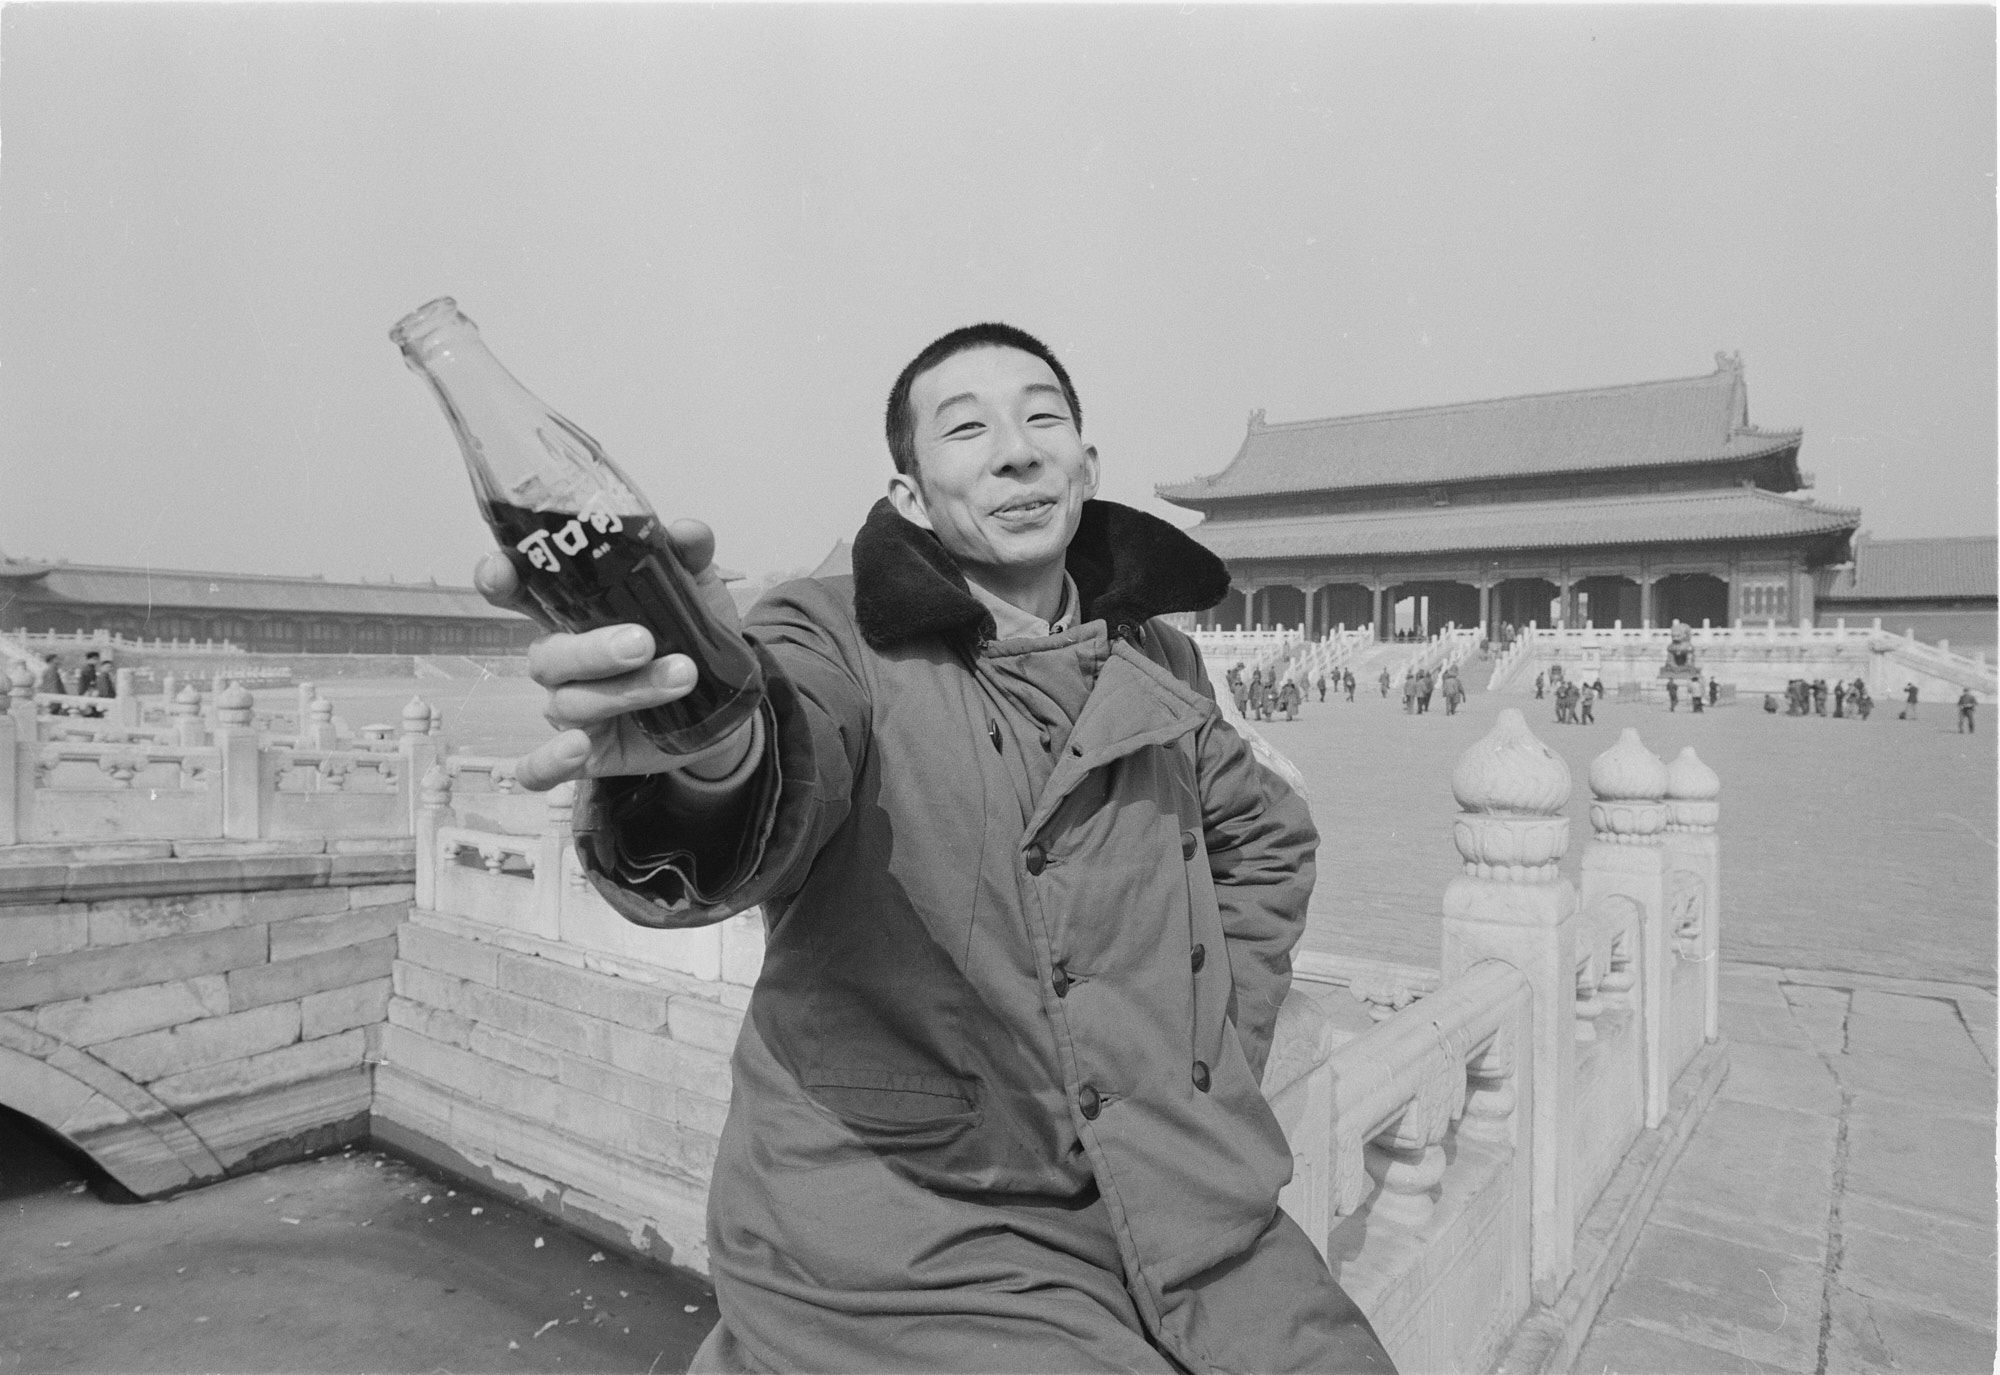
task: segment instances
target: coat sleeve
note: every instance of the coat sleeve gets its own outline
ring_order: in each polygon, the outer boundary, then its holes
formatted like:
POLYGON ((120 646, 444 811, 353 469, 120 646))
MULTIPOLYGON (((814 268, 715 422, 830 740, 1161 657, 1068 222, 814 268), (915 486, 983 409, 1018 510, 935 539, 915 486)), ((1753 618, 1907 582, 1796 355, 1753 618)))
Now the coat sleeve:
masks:
MULTIPOLYGON (((1219 713, 1197 730, 1194 740, 1205 844, 1225 938, 1233 986, 1232 1018, 1249 1064, 1260 1078, 1270 1051, 1276 1019, 1291 982, 1291 952, 1303 934, 1314 880, 1318 835, 1305 800, 1280 777, 1257 761, 1248 742, 1219 713)), ((1196 646, 1176 632, 1168 652, 1178 675, 1212 700, 1215 694, 1196 646)))
POLYGON ((574 824, 579 859, 595 889, 625 918, 654 928, 707 925, 762 903, 772 915, 803 882, 814 857, 847 816, 852 788, 870 744, 871 697, 860 639, 842 599, 826 584, 804 579, 778 588, 752 609, 745 627, 766 676, 766 699, 759 709, 763 751, 752 780, 723 807, 676 792, 671 775, 607 779, 580 785, 574 824))

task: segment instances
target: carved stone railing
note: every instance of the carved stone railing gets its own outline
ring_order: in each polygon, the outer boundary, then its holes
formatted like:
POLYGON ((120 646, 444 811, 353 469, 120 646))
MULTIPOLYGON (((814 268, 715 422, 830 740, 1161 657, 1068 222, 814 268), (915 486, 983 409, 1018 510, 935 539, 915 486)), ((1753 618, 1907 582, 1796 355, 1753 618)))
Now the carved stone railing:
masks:
POLYGON ((10 674, 8 710, 0 716, 0 846, 81 844, 117 840, 243 840, 412 835, 416 817, 416 783, 440 752, 431 708, 415 698, 404 710, 399 731, 382 740, 340 742, 323 699, 305 701, 306 731, 282 736, 258 729, 250 691, 231 682, 209 700, 213 721, 204 718, 202 696, 190 684, 174 694, 159 725, 138 724, 139 698, 110 699, 101 705, 122 703, 127 721, 43 715, 42 698, 10 674))
POLYGON ((1433 976, 1322 956, 1303 958, 1265 1084, 1295 1150, 1295 1175, 1282 1203, 1324 1247, 1335 1274, 1365 1308, 1403 1371, 1559 1369, 1571 1355, 1644 1217, 1642 1182, 1670 1168, 1688 1116, 1703 1109, 1719 1078, 1716 818, 1719 781, 1689 750, 1668 767, 1628 732, 1590 768, 1592 840, 1583 855, 1581 892, 1559 870, 1569 846, 1570 770, 1511 709, 1462 758, 1452 778, 1460 809, 1452 834, 1465 868, 1445 892, 1441 969, 1433 976), (1371 1027, 1344 1034, 1307 1003, 1333 980, 1370 1005, 1371 1027))

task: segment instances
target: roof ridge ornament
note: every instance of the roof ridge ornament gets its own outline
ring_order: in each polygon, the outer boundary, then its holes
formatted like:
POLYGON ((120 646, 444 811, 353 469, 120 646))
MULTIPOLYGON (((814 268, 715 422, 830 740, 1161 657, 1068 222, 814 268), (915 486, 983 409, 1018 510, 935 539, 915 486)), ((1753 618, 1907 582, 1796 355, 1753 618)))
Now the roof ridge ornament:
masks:
POLYGON ((1718 351, 1714 354, 1717 372, 1728 371, 1740 373, 1745 369, 1741 351, 1718 351))
POLYGON ((1250 411, 1247 424, 1247 429, 1252 432, 1266 428, 1266 410, 1260 407, 1250 411))

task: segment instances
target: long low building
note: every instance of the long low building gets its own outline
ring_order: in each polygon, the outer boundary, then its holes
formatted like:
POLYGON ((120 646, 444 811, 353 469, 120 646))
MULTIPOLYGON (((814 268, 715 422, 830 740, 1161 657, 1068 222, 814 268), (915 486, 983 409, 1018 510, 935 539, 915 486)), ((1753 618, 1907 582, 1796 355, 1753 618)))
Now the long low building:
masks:
POLYGON ((1697 377, 1272 425, 1253 412, 1240 450, 1222 473, 1156 489, 1160 498, 1204 514, 1189 533, 1228 564, 1235 589, 1204 621, 1221 629, 1262 624, 1375 626, 1378 634, 1459 626, 1730 624, 1747 618, 1811 623, 1822 575, 1846 563, 1861 513, 1810 500, 1811 476, 1798 466, 1803 431, 1752 426, 1741 358, 1718 353, 1714 372, 1697 377))
POLYGON ((527 618, 489 605, 474 589, 423 583, 344 583, 315 578, 20 561, 0 557, 0 630, 64 633, 104 631, 136 640, 225 641, 252 652, 374 654, 501 654, 521 651, 539 632, 527 618))
POLYGON ((1945 641, 1963 653, 1993 652, 2000 637, 2000 543, 1994 536, 1876 539, 1863 532, 1855 538, 1851 563, 1825 572, 1817 592, 1817 619, 1824 626, 1841 619, 1850 625, 1866 625, 1879 618, 1884 629, 1899 633, 1913 632, 1927 642, 1945 641))

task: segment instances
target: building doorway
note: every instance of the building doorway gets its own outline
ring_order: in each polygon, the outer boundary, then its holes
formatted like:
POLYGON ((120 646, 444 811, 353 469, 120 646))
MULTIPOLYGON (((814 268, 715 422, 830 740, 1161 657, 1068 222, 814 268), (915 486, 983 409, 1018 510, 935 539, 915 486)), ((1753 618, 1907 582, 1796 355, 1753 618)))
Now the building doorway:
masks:
POLYGON ((1323 637, 1337 626, 1343 625, 1351 629, 1371 624, 1374 619, 1373 594, 1365 585, 1337 582, 1323 587, 1318 594, 1313 633, 1316 638, 1323 637))
POLYGON ((1546 629, 1557 624, 1556 603, 1559 597, 1559 589, 1553 581, 1537 578, 1518 578, 1503 581, 1494 588, 1493 594, 1496 619, 1518 628, 1530 626, 1546 629))
POLYGON ((1724 628, 1731 624, 1728 583, 1722 579, 1708 574, 1692 573, 1672 575, 1659 579, 1654 588, 1654 622, 1656 626, 1667 626, 1677 619, 1693 628, 1706 624, 1724 628))
POLYGON ((1199 624, 1208 629, 1238 630, 1243 629, 1246 611, 1246 598, 1242 591, 1232 586, 1221 601, 1201 615, 1199 624))
POLYGON ((1307 618, 1305 593, 1298 587, 1287 585, 1273 585, 1259 589, 1255 596, 1255 608, 1254 623, 1270 627, 1296 627, 1304 624, 1307 618))
POLYGON ((1633 579, 1617 576, 1595 576, 1579 580, 1573 587, 1577 607, 1576 624, 1596 629, 1608 629, 1618 624, 1636 628, 1641 624, 1641 597, 1639 584, 1633 579))

